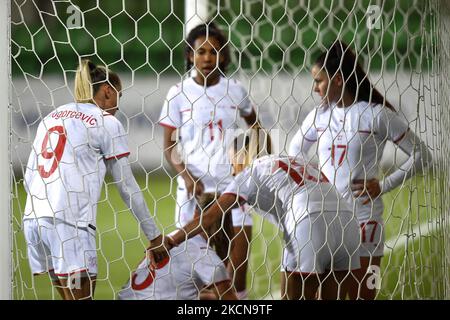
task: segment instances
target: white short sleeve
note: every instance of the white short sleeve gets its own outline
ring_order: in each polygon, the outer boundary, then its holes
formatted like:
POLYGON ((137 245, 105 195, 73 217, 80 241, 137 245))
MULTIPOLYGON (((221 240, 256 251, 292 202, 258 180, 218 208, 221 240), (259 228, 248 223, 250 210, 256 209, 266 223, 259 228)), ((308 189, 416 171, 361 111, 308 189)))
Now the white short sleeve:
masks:
POLYGON ((107 160, 114 158, 119 158, 124 156, 128 156, 130 153, 128 145, 127 135, 122 125, 119 120, 110 114, 106 114, 102 116, 103 124, 99 124, 101 130, 99 131, 102 135, 100 148, 104 158, 107 160))
POLYGON ((404 138, 406 134, 409 130, 409 126, 405 118, 398 113, 393 111, 386 107, 381 107, 381 111, 376 115, 376 120, 375 124, 376 126, 375 131, 383 137, 386 137, 393 142, 397 144, 404 138))
POLYGON ((182 122, 180 110, 180 106, 178 102, 178 95, 180 94, 180 90, 179 85, 175 85, 170 89, 164 102, 162 110, 160 115, 159 122, 160 125, 175 128, 179 128, 182 126, 182 122))

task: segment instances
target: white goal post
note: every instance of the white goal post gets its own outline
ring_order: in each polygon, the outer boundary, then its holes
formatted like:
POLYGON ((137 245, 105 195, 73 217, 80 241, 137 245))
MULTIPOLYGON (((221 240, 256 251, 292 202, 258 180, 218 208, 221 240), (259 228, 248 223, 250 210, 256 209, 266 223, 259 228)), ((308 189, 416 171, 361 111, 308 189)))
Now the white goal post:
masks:
POLYGON ((10 75, 10 1, 0 1, 0 98, 0 104, 1 108, 0 123, 0 182, 1 186, 0 199, 0 300, 12 299, 12 281, 11 269, 12 271, 11 236, 11 177, 10 140, 10 75))

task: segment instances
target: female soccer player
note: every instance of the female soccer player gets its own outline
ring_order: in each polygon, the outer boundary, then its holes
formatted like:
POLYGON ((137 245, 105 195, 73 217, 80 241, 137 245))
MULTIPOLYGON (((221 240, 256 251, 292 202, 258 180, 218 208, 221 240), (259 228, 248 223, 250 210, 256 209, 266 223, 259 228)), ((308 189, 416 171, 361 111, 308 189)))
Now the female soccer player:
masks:
POLYGON ((245 202, 252 206, 260 214, 281 228, 285 243, 282 266, 283 278, 288 280, 286 288, 282 284, 282 297, 292 299, 313 299, 317 298, 328 299, 339 299, 347 291, 350 270, 359 268, 358 236, 359 232, 357 221, 344 201, 340 199, 335 189, 318 169, 308 165, 295 162, 292 158, 275 156, 265 156, 255 160, 251 166, 240 172, 249 162, 246 151, 239 151, 235 156, 235 172, 239 173, 226 189, 217 201, 204 215, 200 221, 198 217, 171 235, 168 240, 170 245, 178 245, 183 242, 186 236, 191 237, 223 217, 233 207, 245 202))
POLYGON ((431 155, 426 146, 410 129, 406 120, 397 113, 389 102, 375 89, 352 51, 342 41, 336 41, 328 50, 320 55, 312 69, 312 74, 314 81, 314 90, 322 99, 321 104, 306 117, 300 129, 292 140, 289 151, 290 156, 305 155, 315 141, 318 145, 317 151, 320 167, 330 181, 355 209, 361 228, 361 269, 354 274, 361 286, 360 292, 350 292, 351 298, 375 299, 376 289, 370 289, 367 285, 369 276, 366 272, 370 266, 380 266, 384 245, 383 204, 381 195, 395 188, 431 163, 431 155), (378 177, 380 160, 387 140, 391 141, 409 155, 409 159, 394 172, 379 182, 378 177))
MULTIPOLYGON (((223 240, 224 237, 232 237, 232 229, 231 216, 223 222, 219 220, 200 234, 186 241, 185 245, 173 248, 170 252, 170 258, 166 259, 155 267, 150 266, 146 257, 132 274, 130 279, 119 293, 118 298, 124 300, 196 300, 204 296, 205 289, 212 291, 214 299, 233 300, 237 299, 224 263, 228 255, 228 242, 223 240)), ((199 217, 215 201, 215 194, 209 193, 203 193, 199 198, 195 216, 199 217)))
MULTIPOLYGON (((225 73, 230 60, 230 55, 227 40, 219 29, 211 23, 200 25, 191 30, 187 37, 185 55, 188 73, 192 69, 196 72, 195 76, 187 78, 170 89, 163 107, 159 122, 164 128, 164 155, 177 174, 177 201, 175 219, 178 226, 182 226, 194 217, 195 197, 205 192, 216 192, 220 194, 231 180, 231 168, 227 153, 228 147, 236 135, 238 115, 249 125, 259 129, 257 118, 245 89, 238 81, 226 78, 225 73), (182 147, 181 157, 177 150, 178 145, 182 147)), ((251 216, 245 215, 243 208, 235 208, 233 212, 233 223, 235 227, 235 236, 230 266, 234 274, 234 282, 240 298, 245 298, 247 260, 252 221, 251 216)))
POLYGON ((168 256, 166 251, 161 245, 162 237, 151 216, 139 187, 134 178, 128 160, 129 151, 126 134, 122 125, 114 116, 118 108, 118 100, 121 94, 121 82, 118 75, 87 60, 82 60, 75 76, 75 103, 62 105, 48 115, 40 122, 29 158, 24 178, 25 189, 28 195, 23 220, 24 231, 27 243, 29 261, 33 274, 49 273, 54 284, 63 299, 92 299, 94 295, 97 267, 96 244, 96 211, 106 170, 110 172, 119 189, 122 198, 134 215, 151 244, 147 253, 154 265, 168 256))

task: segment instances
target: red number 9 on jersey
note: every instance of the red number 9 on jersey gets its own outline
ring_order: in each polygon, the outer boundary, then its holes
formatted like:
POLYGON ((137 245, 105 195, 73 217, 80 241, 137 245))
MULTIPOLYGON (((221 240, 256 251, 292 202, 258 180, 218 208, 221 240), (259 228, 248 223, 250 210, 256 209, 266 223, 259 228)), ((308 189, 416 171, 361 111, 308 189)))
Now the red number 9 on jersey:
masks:
POLYGON ((50 177, 56 170, 60 161, 62 157, 66 142, 67 137, 66 136, 65 131, 63 126, 54 126, 48 130, 45 136, 43 141, 41 150, 41 154, 43 158, 48 160, 53 158, 53 162, 51 167, 49 171, 45 171, 44 165, 38 165, 38 171, 42 178, 46 178, 50 177), (58 135, 58 139, 54 148, 52 144, 49 145, 50 136, 53 132, 58 135), (48 152, 48 148, 49 148, 53 149, 53 151, 48 152))

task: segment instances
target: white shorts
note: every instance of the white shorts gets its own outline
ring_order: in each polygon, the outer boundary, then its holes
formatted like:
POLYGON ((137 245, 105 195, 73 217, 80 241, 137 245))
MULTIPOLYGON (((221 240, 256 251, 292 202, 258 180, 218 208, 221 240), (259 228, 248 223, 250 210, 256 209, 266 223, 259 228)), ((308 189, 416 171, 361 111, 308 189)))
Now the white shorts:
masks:
POLYGON ((360 227, 361 231, 360 254, 361 257, 382 257, 384 254, 384 245, 385 239, 384 224, 383 219, 380 215, 379 217, 373 217, 371 220, 363 222, 359 222, 360 227))
POLYGON ((35 275, 53 271, 56 276, 64 278, 70 275, 84 271, 92 275, 97 275, 96 239, 94 230, 89 227, 85 228, 77 227, 59 220, 54 220, 51 218, 40 218, 38 219, 27 219, 23 221, 24 232, 27 245, 27 249, 30 267, 33 274, 35 275))
POLYGON ((295 272, 306 274, 321 274, 328 270, 336 271, 355 270, 360 268, 359 241, 360 238, 358 224, 352 213, 348 211, 338 212, 312 213, 299 222, 288 236, 290 240, 290 245, 286 246, 283 253, 282 270, 280 271, 295 272))
MULTIPOLYGON (((178 179, 178 184, 176 197, 175 220, 176 225, 179 229, 184 226, 194 218, 194 216, 196 205, 196 200, 193 196, 188 196, 184 183, 180 183, 178 179)), ((246 203, 245 205, 239 207, 232 210, 232 219, 234 227, 251 226, 253 225, 253 219, 251 214, 249 211, 249 207, 246 203)))

